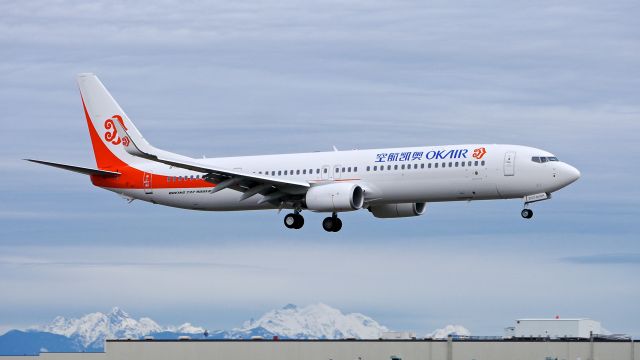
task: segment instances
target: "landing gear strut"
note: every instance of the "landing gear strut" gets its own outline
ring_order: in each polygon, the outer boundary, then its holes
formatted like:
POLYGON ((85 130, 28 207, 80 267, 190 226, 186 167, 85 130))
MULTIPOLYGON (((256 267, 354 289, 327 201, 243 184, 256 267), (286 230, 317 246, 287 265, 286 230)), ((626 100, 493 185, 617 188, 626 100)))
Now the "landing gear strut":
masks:
POLYGON ((297 212, 293 212, 295 213, 290 213, 285 216, 284 219, 284 224, 287 228, 292 229, 301 229, 304 224, 304 217, 297 212))
POLYGON ((328 217, 323 220, 322 225, 324 230, 328 232, 339 232, 342 227, 342 221, 337 217, 337 213, 333 213, 331 217, 328 217))
POLYGON ((547 200, 551 199, 551 193, 539 193, 537 194, 529 195, 524 197, 524 208, 521 212, 521 216, 525 219, 531 219, 533 216, 533 212, 532 210, 528 208, 529 204, 536 202, 547 200))

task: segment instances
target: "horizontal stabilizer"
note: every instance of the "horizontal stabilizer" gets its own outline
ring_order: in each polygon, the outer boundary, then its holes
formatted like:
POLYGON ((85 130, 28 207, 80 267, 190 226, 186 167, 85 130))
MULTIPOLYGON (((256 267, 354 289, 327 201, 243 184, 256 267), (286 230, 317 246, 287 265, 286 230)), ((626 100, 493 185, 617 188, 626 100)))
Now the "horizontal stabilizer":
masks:
POLYGON ((76 166, 57 163, 31 159, 24 159, 24 160, 54 167, 83 174, 88 175, 94 175, 106 177, 115 177, 120 175, 120 173, 116 172, 95 169, 76 166))

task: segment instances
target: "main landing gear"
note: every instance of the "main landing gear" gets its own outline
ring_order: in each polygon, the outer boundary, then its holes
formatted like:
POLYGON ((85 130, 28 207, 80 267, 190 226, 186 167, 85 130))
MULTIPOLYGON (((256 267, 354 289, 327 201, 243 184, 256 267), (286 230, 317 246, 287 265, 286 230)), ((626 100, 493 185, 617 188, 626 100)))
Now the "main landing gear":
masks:
MULTIPOLYGON (((296 212, 287 214, 284 218, 284 224, 286 228, 293 229, 299 229, 303 227, 304 223, 304 219, 302 215, 300 215, 299 211, 294 211, 296 212)), ((323 229, 328 232, 337 232, 341 230, 342 226, 342 221, 337 217, 337 213, 333 213, 332 216, 328 217, 323 220, 322 225, 323 229)))
POLYGON ((294 229, 301 229, 304 224, 304 220, 303 216, 298 213, 300 212, 296 212, 288 214, 287 214, 284 219, 284 224, 287 228, 294 229))
POLYGON ((324 230, 328 232, 339 232, 342 227, 342 221, 337 217, 337 213, 333 213, 331 217, 328 217, 323 220, 322 225, 324 230))

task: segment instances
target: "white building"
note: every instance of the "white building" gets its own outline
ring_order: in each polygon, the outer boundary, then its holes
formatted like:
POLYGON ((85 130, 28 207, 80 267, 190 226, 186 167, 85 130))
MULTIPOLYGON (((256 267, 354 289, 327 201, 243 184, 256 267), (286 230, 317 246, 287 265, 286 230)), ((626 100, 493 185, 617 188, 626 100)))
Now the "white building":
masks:
POLYGON ((540 337, 561 338, 565 337, 570 338, 588 338, 593 334, 602 334, 602 330, 600 322, 589 319, 581 318, 567 319, 556 318, 552 319, 520 319, 516 320, 516 325, 512 335, 518 338, 525 337, 540 337))

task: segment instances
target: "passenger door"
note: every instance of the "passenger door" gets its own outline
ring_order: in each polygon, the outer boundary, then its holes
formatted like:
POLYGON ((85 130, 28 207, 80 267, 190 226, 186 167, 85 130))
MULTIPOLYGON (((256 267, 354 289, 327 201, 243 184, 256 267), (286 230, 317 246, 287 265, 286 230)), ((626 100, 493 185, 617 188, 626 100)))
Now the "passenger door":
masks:
POLYGON ((505 153, 504 162, 504 176, 514 176, 515 168, 515 161, 516 153, 514 152, 507 152, 505 153))

